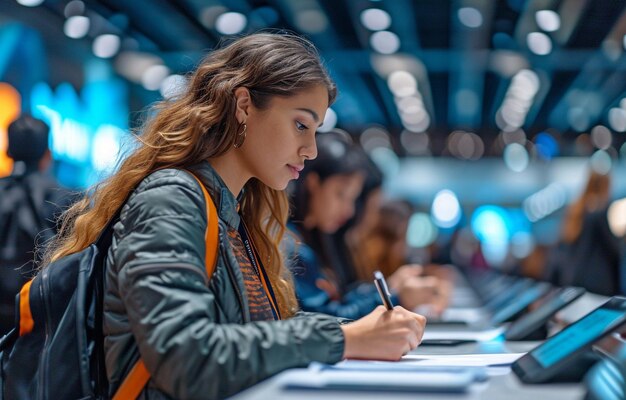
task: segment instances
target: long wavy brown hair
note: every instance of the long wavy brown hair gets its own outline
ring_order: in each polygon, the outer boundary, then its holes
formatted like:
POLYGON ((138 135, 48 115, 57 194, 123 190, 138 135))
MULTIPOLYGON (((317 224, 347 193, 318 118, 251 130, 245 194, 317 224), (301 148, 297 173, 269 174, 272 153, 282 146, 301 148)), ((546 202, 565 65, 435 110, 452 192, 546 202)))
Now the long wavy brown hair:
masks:
POLYGON ((607 205, 610 195, 610 175, 604 174, 591 170, 587 182, 585 189, 577 200, 573 202, 567 210, 563 223, 562 232, 562 240, 566 243, 572 243, 576 241, 581 234, 584 217, 587 213, 597 210, 607 205))
MULTIPOLYGON (((146 122, 138 135, 137 148, 123 160, 115 173, 88 191, 87 195, 63 214, 60 232, 48 248, 44 257, 43 268, 53 261, 86 248, 92 243, 138 183, 151 173, 161 168, 186 168, 205 160, 222 155, 233 148, 239 127, 235 114, 236 106, 234 90, 243 86, 250 91, 253 104, 260 109, 266 109, 274 96, 290 97, 316 85, 326 86, 330 105, 336 97, 336 88, 323 65, 315 47, 305 39, 289 34, 258 33, 240 38, 226 46, 210 52, 189 78, 186 90, 175 98, 154 104, 154 116, 146 122)), ((244 187, 241 210, 276 294, 281 316, 290 317, 297 311, 297 303, 290 274, 279 251, 279 244, 284 233, 289 209, 289 202, 284 192, 272 189, 253 177, 244 187)))

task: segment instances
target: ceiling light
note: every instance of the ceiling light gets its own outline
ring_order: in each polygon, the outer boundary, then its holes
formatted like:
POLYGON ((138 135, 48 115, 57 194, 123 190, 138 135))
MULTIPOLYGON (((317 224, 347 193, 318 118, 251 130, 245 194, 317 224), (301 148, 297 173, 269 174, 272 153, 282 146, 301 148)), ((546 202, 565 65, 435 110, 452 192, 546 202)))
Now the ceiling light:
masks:
POLYGON ((429 154, 429 146, 430 142, 428 134, 424 132, 413 132, 408 130, 404 130, 401 132, 400 139, 401 143, 406 150, 409 154, 418 155, 422 155, 429 154))
POLYGON ((396 98, 396 104, 398 109, 401 113, 405 113, 409 114, 418 112, 420 110, 424 109, 423 101, 417 92, 415 94, 419 96, 412 96, 402 97, 396 98))
POLYGON ((43 0, 17 0, 18 3, 24 6, 30 7, 34 7, 39 5, 43 3, 45 1, 43 0))
POLYGON ((361 23, 368 29, 374 31, 378 31, 385 30, 389 28, 391 24, 391 18, 389 14, 385 11, 380 9, 374 8, 369 8, 371 9, 366 9, 361 12, 360 17, 361 23))
POLYGON ((626 131, 626 111, 622 108, 612 108, 609 110, 608 117, 609 123, 612 129, 618 132, 622 132, 626 131))
POLYGON ((359 140, 364 150, 369 153, 375 148, 380 147, 391 147, 390 136, 387 130, 381 127, 377 126, 373 126, 364 130, 361 134, 359 140))
POLYGON ((93 53, 97 56, 103 58, 109 58, 114 56, 119 51, 120 45, 120 39, 117 35, 109 34, 104 34, 95 38, 92 47, 93 53))
POLYGON ((116 71, 127 79, 140 84, 144 72, 150 67, 156 64, 163 64, 163 60, 151 53, 145 53, 133 51, 125 51, 116 56, 115 65, 116 71))
POLYGON ((524 171, 527 167, 529 163, 529 156, 527 151, 525 147, 517 143, 513 143, 506 146, 503 157, 504 157, 504 161, 508 168, 516 172, 520 172, 524 171))
POLYGON ((166 77, 161 83, 159 90, 161 94, 164 98, 169 99, 174 98, 183 93, 186 88, 187 82, 184 76, 176 74, 173 74, 166 77))
POLYGON ((413 95, 417 92, 417 82, 414 76, 408 72, 399 70, 392 72, 387 79, 387 83, 389 88, 393 94, 397 97, 405 97, 413 95))
POLYGON ((427 116, 426 112, 422 107, 415 112, 409 113, 401 113, 400 116, 403 122, 405 122, 410 125, 417 125, 421 123, 427 116))
POLYGON ((610 155, 606 151, 602 150, 598 150, 591 156, 590 161, 590 165, 592 170, 600 174, 605 175, 609 173, 611 169, 612 165, 612 160, 610 155))
POLYGON ((512 81, 511 86, 526 90, 531 98, 536 94, 539 89, 540 80, 538 76, 533 70, 523 69, 517 73, 514 77, 512 81))
POLYGON ((454 227, 460 220, 461 216, 461 208, 457 196, 451 190, 445 189, 440 191, 436 194, 431 207, 431 214, 435 222, 439 227, 446 228, 454 227))
POLYGON ((398 36, 394 33, 389 31, 379 31, 372 34, 370 38, 370 44, 374 50, 382 54, 392 54, 398 51, 400 47, 400 40, 398 36))
POLYGON ((90 22, 89 18, 81 15, 75 15, 77 16, 72 16, 67 19, 64 24, 64 32, 68 37, 76 39, 82 38, 86 36, 89 30, 90 26, 90 22))
POLYGON ((476 28, 481 26, 483 22, 483 18, 482 15, 478 9, 471 7, 461 7, 457 13, 458 17, 462 24, 468 27, 472 28, 476 28))
POLYGON ((552 43, 550 39, 546 34, 539 32, 530 32, 527 37, 527 44, 530 50, 534 53, 538 55, 545 55, 549 54, 552 50, 552 43))
POLYGON ((296 13, 296 19, 295 23, 303 32, 308 33, 315 34, 320 33, 326 30, 328 26, 328 20, 323 12, 317 9, 310 9, 306 10, 300 11, 296 13))
POLYGON ((535 13, 535 17, 538 27, 547 32, 552 32, 558 30, 560 27, 560 17, 555 11, 549 10, 540 10, 535 13))
POLYGON ((203 26, 207 27, 209 29, 214 29, 217 18, 222 14, 228 11, 226 7, 217 5, 215 6, 206 7, 201 10, 199 15, 199 19, 203 26))
POLYGON ((608 128, 602 125, 596 125, 591 131, 591 138, 592 142, 598 149, 607 150, 611 146, 612 142, 612 135, 608 128))
POLYGON ((317 131, 322 132, 327 132, 335 128, 335 127, 337 123, 337 115, 335 111, 331 108, 328 108, 324 118, 323 124, 317 130, 317 131))
POLYGON ((246 16, 240 13, 234 12, 228 12, 220 15, 216 20, 215 26, 216 30, 222 34, 226 35, 230 35, 237 34, 243 31, 247 24, 247 20, 246 16))
POLYGON ((411 123, 407 121, 403 120, 402 119, 402 124, 404 128, 412 132, 422 132, 426 131, 429 127, 431 121, 429 116, 426 112, 420 121, 416 123, 411 123))
POLYGON ((78 0, 72 0, 65 6, 64 10, 64 14, 66 18, 73 17, 71 16, 83 15, 85 11, 85 5, 82 1, 78 0))
POLYGON ((150 67, 146 70, 142 76, 141 80, 142 84, 145 89, 154 91, 160 89, 161 85, 164 80, 169 74, 169 70, 166 66, 159 64, 150 67))

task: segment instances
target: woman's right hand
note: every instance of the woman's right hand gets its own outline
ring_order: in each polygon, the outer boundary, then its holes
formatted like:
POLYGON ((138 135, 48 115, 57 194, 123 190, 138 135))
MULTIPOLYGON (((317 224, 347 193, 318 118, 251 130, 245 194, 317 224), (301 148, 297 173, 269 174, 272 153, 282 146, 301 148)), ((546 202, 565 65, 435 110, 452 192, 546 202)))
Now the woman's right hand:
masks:
POLYGON ((421 341, 426 323, 426 318, 420 315, 409 311, 400 306, 396 306, 393 310, 388 310, 383 306, 378 306, 374 311, 357 321, 341 326, 345 337, 344 358, 351 358, 395 361, 418 346, 421 341))

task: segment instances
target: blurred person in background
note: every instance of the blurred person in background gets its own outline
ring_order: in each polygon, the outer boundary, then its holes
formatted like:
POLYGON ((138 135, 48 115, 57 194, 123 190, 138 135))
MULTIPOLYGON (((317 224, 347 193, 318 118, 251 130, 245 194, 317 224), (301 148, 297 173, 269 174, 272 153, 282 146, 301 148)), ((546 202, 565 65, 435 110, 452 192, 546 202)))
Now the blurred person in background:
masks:
POLYGON ((408 223, 412 213, 412 206, 403 200, 386 200, 381 203, 377 210, 371 210, 375 218, 373 224, 366 229, 361 228, 361 235, 351 235, 350 246, 354 259, 358 261, 360 277, 364 280, 372 276, 377 268, 387 276, 391 276, 398 268, 406 263, 408 253, 407 238, 408 223))
MULTIPOLYGON (((341 290, 349 291, 351 286, 357 285, 365 281, 369 283, 372 279, 372 270, 365 270, 359 263, 360 259, 354 255, 354 245, 358 244, 366 233, 374 227, 378 218, 378 211, 383 200, 383 172, 363 150, 355 143, 355 151, 360 151, 365 164, 365 177, 362 189, 354 204, 354 212, 352 217, 331 236, 327 244, 330 262, 341 267, 337 269, 338 279, 341 285, 341 290)), ((347 140, 352 141, 348 133, 344 131, 334 130, 344 133, 347 140)), ((381 271, 386 276, 391 276, 385 271, 381 271)))
POLYGON ((619 268, 621 255, 618 237, 614 235, 609 227, 607 216, 607 211, 610 195, 611 180, 609 174, 604 174, 591 169, 583 193, 567 208, 561 227, 561 235, 559 243, 553 248, 548 258, 545 273, 548 280, 562 286, 581 286, 594 293, 609 296, 620 294, 620 280, 621 276, 619 268))
MULTIPOLYGON (((370 209, 372 223, 368 226, 357 225, 347 232, 346 238, 351 255, 355 263, 355 268, 362 280, 367 280, 377 268, 387 276, 391 276, 399 269, 418 265, 414 263, 409 263, 410 255, 407 239, 408 228, 410 218, 413 213, 413 207, 407 201, 398 199, 382 200, 377 209, 370 209)), ((434 295, 427 304, 422 304, 419 311, 433 317, 440 316, 449 303, 453 285, 453 276, 448 267, 435 264, 429 264, 422 267, 422 280, 428 287, 436 287, 434 295)))
MULTIPOLYGON (((318 133, 318 157, 307 165, 292 188, 293 209, 289 225, 293 234, 286 246, 286 251, 291 263, 296 285, 296 293, 303 310, 321 312, 352 319, 365 315, 382 302, 372 282, 373 276, 360 284, 348 285, 341 280, 343 265, 338 265, 332 236, 354 216, 355 203, 362 190, 367 171, 365 154, 345 135, 338 132, 318 133)), ((412 309, 431 300, 438 289, 436 280, 421 278, 422 268, 418 266, 405 266, 389 276, 387 280, 395 302, 408 309, 412 309)))
POLYGON ((14 162, 12 171, 9 176, 0 179, 0 333, 4 335, 13 325, 15 296, 23 284, 31 278, 39 251, 57 232, 56 220, 63 210, 71 204, 72 197, 68 191, 61 188, 48 170, 51 163, 51 155, 48 147, 49 135, 49 128, 46 123, 27 114, 23 114, 8 126, 8 145, 7 154, 14 162))

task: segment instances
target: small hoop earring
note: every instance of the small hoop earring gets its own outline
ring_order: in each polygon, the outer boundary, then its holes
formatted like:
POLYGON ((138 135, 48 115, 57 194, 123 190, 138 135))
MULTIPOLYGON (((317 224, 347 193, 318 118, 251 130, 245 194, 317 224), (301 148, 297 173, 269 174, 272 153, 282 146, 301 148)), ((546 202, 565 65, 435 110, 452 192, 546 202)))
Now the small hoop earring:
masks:
POLYGON ((233 145, 234 148, 240 148, 244 143, 246 138, 247 124, 243 123, 239 126, 243 125, 243 129, 238 133, 234 144, 233 145))

